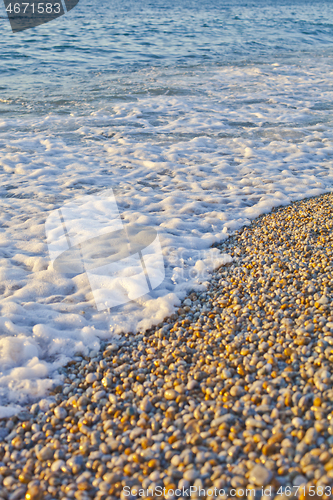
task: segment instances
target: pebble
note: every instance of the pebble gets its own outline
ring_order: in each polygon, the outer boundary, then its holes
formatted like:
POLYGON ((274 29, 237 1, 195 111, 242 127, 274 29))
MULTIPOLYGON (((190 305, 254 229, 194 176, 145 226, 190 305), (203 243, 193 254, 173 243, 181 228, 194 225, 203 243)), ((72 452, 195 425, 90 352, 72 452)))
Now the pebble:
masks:
POLYGON ((39 486, 35 485, 30 488, 28 488, 28 490, 25 496, 25 499, 28 500, 42 500, 43 496, 43 491, 39 486))
POLYGON ((318 433, 314 427, 312 427, 307 430, 305 435, 304 438, 304 442, 309 445, 316 444, 317 436, 318 438, 318 433))
POLYGON ((194 469, 189 469, 185 471, 183 475, 184 479, 188 480, 191 483, 193 483, 199 476, 200 475, 198 471, 194 469))
POLYGON ((176 391, 172 389, 169 389, 165 391, 164 395, 165 399, 169 400, 173 400, 176 399, 177 395, 177 393, 176 391))
POLYGON ((301 428, 304 424, 303 420, 301 418, 297 417, 296 417, 292 419, 292 423, 295 428, 301 428))
POLYGON ((63 408, 59 406, 54 409, 54 413, 55 417, 61 420, 65 419, 67 415, 67 411, 63 408))
POLYGON ((49 460, 53 457, 54 453, 54 450, 49 446, 45 446, 36 452, 37 459, 41 461, 44 461, 49 460))
POLYGON ((51 468, 52 472, 59 472, 61 469, 65 464, 64 460, 58 459, 53 462, 51 468))
POLYGON ((306 484, 307 482, 307 478, 302 475, 298 475, 294 478, 293 482, 293 486, 301 486, 306 484))
POLYGON ((97 382, 97 375, 95 373, 91 372, 92 373, 88 373, 86 377, 86 383, 89 384, 93 384, 96 380, 97 382))
POLYGON ((152 406, 149 397, 145 396, 147 397, 144 397, 140 404, 140 409, 147 413, 151 411, 152 410, 152 406))
POLYGON ((265 467, 261 465, 257 464, 251 469, 249 478, 251 482, 258 486, 266 486, 271 480, 273 476, 272 472, 265 467))

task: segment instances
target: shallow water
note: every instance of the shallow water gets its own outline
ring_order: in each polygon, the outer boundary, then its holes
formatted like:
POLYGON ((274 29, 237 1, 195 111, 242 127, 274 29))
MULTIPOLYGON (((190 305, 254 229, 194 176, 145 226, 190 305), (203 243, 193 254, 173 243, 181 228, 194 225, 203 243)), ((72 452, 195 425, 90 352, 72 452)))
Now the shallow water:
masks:
POLYGON ((62 381, 57 369, 76 353, 98 348, 101 341, 127 330, 135 331, 157 323, 173 311, 186 291, 209 278, 207 272, 227 260, 209 248, 237 228, 275 206, 332 189, 333 176, 332 149, 333 16, 330 2, 294 2, 293 7, 282 1, 194 2, 126 2, 82 0, 76 9, 49 24, 12 35, 7 20, 1 20, 0 99, 0 279, 0 367, 0 404, 21 403, 43 396, 52 383, 62 381), (97 311, 85 274, 73 278, 53 272, 50 263, 43 224, 51 211, 78 196, 101 193, 112 187, 124 222, 139 222, 158 229, 165 259, 166 277, 162 285, 149 296, 109 312, 97 311))

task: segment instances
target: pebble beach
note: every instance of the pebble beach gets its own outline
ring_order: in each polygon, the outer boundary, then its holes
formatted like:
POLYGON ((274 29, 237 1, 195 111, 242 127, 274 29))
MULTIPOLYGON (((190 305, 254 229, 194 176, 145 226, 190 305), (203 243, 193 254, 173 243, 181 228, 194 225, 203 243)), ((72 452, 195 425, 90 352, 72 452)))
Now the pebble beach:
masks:
POLYGON ((101 351, 71 362, 67 367, 65 384, 52 390, 53 401, 47 410, 34 403, 18 415, 0 421, 0 499, 10 500, 125 499, 135 490, 138 496, 153 497, 157 487, 162 489, 162 498, 176 498, 175 489, 205 489, 211 498, 245 498, 245 489, 254 490, 261 496, 263 486, 271 492, 271 498, 284 499, 289 496, 278 494, 280 488, 301 486, 298 496, 304 499, 317 497, 308 494, 311 485, 324 500, 326 488, 333 484, 333 371, 333 308, 332 303, 333 279, 331 257, 333 249, 332 222, 333 194, 326 194, 273 210, 232 235, 218 248, 233 257, 233 261, 215 271, 206 292, 189 294, 176 314, 146 332, 124 335, 120 341, 104 345, 101 351))

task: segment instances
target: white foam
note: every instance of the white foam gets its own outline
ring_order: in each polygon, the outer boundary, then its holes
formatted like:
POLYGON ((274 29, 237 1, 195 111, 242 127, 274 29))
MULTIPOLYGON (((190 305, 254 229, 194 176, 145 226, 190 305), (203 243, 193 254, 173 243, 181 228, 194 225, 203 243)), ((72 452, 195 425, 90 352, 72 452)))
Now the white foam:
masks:
POLYGON ((3 119, 0 136, 4 146, 0 153, 0 166, 2 173, 0 228, 0 392, 0 418, 15 405, 43 397, 51 386, 62 382, 63 377, 58 369, 77 353, 88 354, 90 350, 98 350, 101 340, 111 339, 125 331, 142 330, 160 322, 174 311, 191 288, 202 289, 211 271, 231 259, 210 247, 224 239, 233 231, 274 207, 331 190, 333 182, 331 115, 332 77, 330 61, 309 59, 298 66, 272 65, 197 69, 187 73, 180 70, 142 70, 136 77, 138 82, 154 79, 156 87, 168 87, 170 94, 129 97, 116 103, 92 103, 73 111, 72 116, 51 114, 34 118, 3 119), (97 310, 87 276, 83 273, 73 278, 56 273, 49 264, 44 224, 48 215, 67 201, 113 188, 123 221, 151 226, 158 230, 166 268, 166 278, 156 290, 109 312, 97 310), (6 403, 13 405, 4 410, 6 403))

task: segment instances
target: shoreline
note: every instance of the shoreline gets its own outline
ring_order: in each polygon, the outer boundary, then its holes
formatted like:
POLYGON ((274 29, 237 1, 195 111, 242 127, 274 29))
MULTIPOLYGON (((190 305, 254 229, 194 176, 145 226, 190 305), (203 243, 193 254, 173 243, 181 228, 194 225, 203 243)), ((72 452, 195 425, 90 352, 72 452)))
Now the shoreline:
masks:
POLYGON ((329 425, 333 412, 333 294, 333 268, 330 263, 333 247, 332 194, 324 194, 275 209, 235 233, 217 247, 237 260, 214 271, 206 292, 189 294, 177 314, 143 334, 125 334, 120 344, 111 344, 95 357, 67 364, 69 394, 64 396, 64 387, 54 394, 56 402, 45 412, 41 412, 37 404, 19 415, 0 421, 0 435, 8 434, 0 445, 0 497, 12 500, 24 498, 54 500, 71 498, 109 500, 120 496, 124 500, 123 488, 127 486, 131 489, 163 487, 170 491, 191 487, 224 490, 223 500, 227 499, 231 488, 249 489, 272 488, 275 496, 280 487, 302 485, 328 486, 333 484, 333 428, 329 425), (200 316, 195 319, 187 316, 194 306, 200 306, 200 316))

